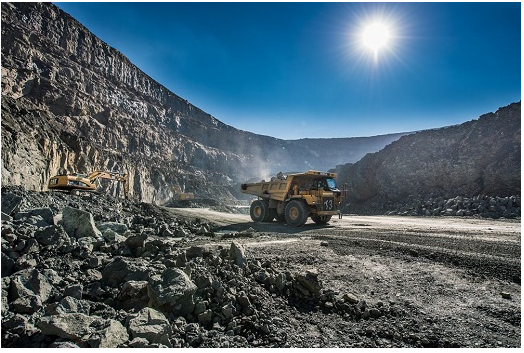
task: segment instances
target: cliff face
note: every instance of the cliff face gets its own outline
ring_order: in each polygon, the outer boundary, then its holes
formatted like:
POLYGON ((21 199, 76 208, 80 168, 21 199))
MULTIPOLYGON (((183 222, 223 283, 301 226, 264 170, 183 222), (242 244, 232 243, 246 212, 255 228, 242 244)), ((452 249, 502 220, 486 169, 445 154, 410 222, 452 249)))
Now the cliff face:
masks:
POLYGON ((226 125, 168 90, 145 74, 123 55, 100 40, 73 18, 50 3, 2 3, 2 185, 20 185, 33 190, 44 190, 48 179, 62 168, 69 171, 86 172, 96 169, 125 171, 129 174, 132 194, 143 201, 163 203, 171 197, 173 187, 178 186, 203 197, 231 197, 228 187, 249 178, 266 176, 279 170, 325 170, 341 163, 355 162, 367 153, 377 151, 403 134, 354 139, 310 139, 287 141, 245 132, 226 125))
POLYGON ((478 119, 460 125, 434 130, 429 130, 402 137, 384 148, 380 152, 369 154, 356 163, 338 167, 339 183, 348 183, 350 209, 356 212, 381 213, 398 204, 414 198, 423 203, 436 198, 449 198, 460 196, 469 198, 480 195, 491 197, 506 197, 521 194, 521 102, 501 108, 494 113, 484 114, 478 119))

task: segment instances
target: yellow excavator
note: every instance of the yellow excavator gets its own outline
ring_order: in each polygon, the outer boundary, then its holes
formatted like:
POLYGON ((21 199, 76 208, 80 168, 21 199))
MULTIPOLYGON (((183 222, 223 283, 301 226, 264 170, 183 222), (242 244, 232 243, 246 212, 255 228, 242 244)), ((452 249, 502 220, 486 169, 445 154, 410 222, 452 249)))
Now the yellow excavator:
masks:
POLYGON ((194 199, 194 194, 192 193, 186 192, 182 192, 182 189, 177 185, 174 186, 170 188, 174 194, 173 199, 173 201, 177 201, 192 200, 194 199))
POLYGON ((82 192, 92 192, 99 193, 95 184, 97 180, 104 179, 114 181, 122 182, 123 184, 124 195, 126 199, 128 198, 129 188, 127 174, 122 173, 97 170, 92 172, 89 174, 81 174, 77 173, 73 174, 61 174, 54 176, 49 179, 48 186, 48 190, 55 190, 66 191, 74 195, 78 195, 82 192))

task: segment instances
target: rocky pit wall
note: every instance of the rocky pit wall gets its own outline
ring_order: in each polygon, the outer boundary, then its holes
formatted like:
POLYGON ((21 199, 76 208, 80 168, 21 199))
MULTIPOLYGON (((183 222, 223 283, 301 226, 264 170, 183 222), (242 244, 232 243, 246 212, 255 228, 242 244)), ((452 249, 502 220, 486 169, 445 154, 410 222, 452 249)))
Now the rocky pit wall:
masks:
POLYGON ((97 169, 125 172, 129 175, 131 193, 137 200, 164 204, 173 196, 173 187, 195 193, 198 197, 231 199, 236 185, 251 178, 262 178, 279 171, 318 169, 325 170, 341 163, 355 162, 367 153, 376 151, 403 135, 396 134, 366 138, 283 140, 242 131, 226 125, 175 94, 145 74, 122 54, 99 39, 77 21, 51 3, 2 3, 2 185, 19 185, 31 190, 45 190, 48 178, 61 171, 86 173, 97 169))
POLYGON ((379 152, 369 154, 356 163, 338 166, 336 170, 339 184, 346 183, 348 187, 348 195, 344 210, 349 213, 368 214, 401 214, 438 216, 443 215, 461 216, 478 215, 485 217, 520 217, 521 167, 521 103, 517 102, 498 109, 495 113, 489 113, 467 123, 439 129, 423 131, 403 137, 387 146, 379 152))

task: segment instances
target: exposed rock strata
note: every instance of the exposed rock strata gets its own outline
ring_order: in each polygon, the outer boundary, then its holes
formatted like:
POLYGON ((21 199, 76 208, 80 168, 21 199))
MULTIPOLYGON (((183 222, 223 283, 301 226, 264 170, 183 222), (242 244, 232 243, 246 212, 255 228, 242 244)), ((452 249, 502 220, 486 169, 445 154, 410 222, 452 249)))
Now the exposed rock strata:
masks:
MULTIPOLYGON (((226 125, 154 81, 119 52, 96 37, 78 22, 51 3, 2 3, 2 184, 7 185, 20 185, 33 190, 44 190, 49 177, 64 169, 70 172, 87 172, 97 169, 124 171, 130 175, 131 191, 134 197, 143 201, 165 203, 173 194, 173 188, 195 192, 199 197, 232 198, 228 190, 251 177, 263 177, 279 170, 327 169, 341 163, 355 162, 368 152, 376 151, 397 138, 402 134, 352 139, 308 139, 287 141, 245 132, 226 125)), ((118 193, 113 186, 111 193, 118 193)))

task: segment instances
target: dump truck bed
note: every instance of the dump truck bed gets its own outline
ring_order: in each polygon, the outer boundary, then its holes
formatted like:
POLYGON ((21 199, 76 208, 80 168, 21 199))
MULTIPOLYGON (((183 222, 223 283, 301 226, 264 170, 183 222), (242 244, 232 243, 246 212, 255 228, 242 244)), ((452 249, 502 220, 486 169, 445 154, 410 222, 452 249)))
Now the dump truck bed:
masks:
POLYGON ((244 193, 254 195, 263 198, 268 198, 281 201, 284 201, 285 197, 288 192, 288 180, 278 180, 280 181, 241 184, 241 191, 244 193))
POLYGON ((284 201, 289 191, 295 188, 297 189, 296 194, 300 194, 300 190, 315 190, 315 181, 321 181, 327 178, 336 178, 336 173, 327 173, 315 171, 308 171, 304 173, 294 174, 289 174, 285 180, 279 179, 267 182, 247 183, 241 185, 241 191, 242 193, 254 195, 263 198, 267 198, 280 201, 284 201))

